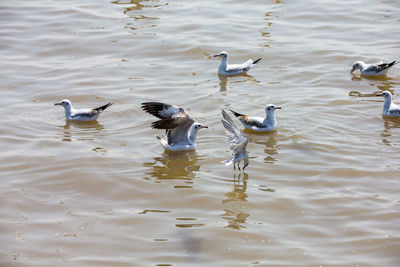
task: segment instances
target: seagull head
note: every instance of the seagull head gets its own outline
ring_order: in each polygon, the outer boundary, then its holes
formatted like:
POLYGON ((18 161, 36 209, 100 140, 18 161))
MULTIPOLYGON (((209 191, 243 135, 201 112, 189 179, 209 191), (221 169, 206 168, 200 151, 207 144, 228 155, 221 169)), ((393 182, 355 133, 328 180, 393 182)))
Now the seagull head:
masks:
POLYGON ((392 98, 392 94, 388 91, 384 91, 381 93, 377 93, 376 96, 382 96, 386 99, 390 99, 392 98))
POLYGON ((65 99, 61 101, 54 104, 55 105, 60 105, 67 109, 70 109, 72 107, 71 102, 67 99, 65 99))
POLYGON ((193 142, 195 142, 197 134, 199 130, 204 128, 208 128, 208 127, 196 122, 194 123, 193 123, 190 129, 189 135, 189 139, 193 142))
POLYGON ((268 104, 267 106, 266 104, 265 111, 267 114, 272 113, 277 109, 283 109, 279 106, 276 106, 272 104, 268 104))
POLYGON ((349 72, 352 73, 357 69, 360 69, 361 71, 362 63, 359 61, 357 61, 353 64, 352 68, 353 69, 349 72))
POLYGON ((197 131, 204 128, 208 128, 208 126, 203 125, 199 123, 193 123, 193 124, 192 128, 196 131, 197 131))
POLYGON ((224 51, 223 51, 218 54, 214 55, 214 57, 221 57, 223 59, 228 57, 228 53, 224 51))

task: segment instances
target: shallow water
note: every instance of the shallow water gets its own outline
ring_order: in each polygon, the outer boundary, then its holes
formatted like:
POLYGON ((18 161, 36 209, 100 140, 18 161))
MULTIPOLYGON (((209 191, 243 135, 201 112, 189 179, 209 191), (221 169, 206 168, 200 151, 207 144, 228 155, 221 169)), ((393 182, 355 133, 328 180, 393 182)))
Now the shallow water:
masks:
POLYGON ((395 101, 400 102, 400 70, 396 65, 385 78, 371 79, 349 74, 352 63, 359 59, 369 62, 384 60, 398 60, 400 5, 399 1, 210 1, 52 1, 40 0, 0 3, 0 78, 2 100, 0 138, 1 151, 0 266, 358 266, 400 266, 400 234, 399 193, 400 161, 400 120, 381 118, 383 98, 372 96, 374 92, 389 90, 393 92, 395 101), (264 134, 247 133, 250 165, 240 177, 220 162, 230 157, 226 137, 220 121, 220 106, 251 115, 261 114, 267 102, 284 107, 276 112, 279 127, 276 132, 264 134), (154 118, 140 110, 140 102, 159 101, 181 105, 197 120, 210 127, 199 132, 196 152, 170 153, 164 151, 153 135, 162 133, 149 127, 154 118), (67 97, 78 107, 93 107, 110 102, 115 103, 101 115, 98 123, 65 123, 63 109, 52 104, 67 97), (247 75, 223 79, 216 75, 218 60, 210 56, 223 50, 229 51, 231 62, 263 58, 247 75))

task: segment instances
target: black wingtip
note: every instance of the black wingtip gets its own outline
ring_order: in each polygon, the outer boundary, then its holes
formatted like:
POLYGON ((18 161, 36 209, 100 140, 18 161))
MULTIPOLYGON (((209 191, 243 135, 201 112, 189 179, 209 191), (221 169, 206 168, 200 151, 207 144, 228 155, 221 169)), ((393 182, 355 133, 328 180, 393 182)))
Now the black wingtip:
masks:
POLYGON ((241 114, 230 109, 229 109, 236 117, 243 116, 243 114, 241 114))
POLYGON ((258 59, 254 61, 253 60, 253 64, 257 64, 260 60, 261 61, 262 58, 260 58, 258 59))
POLYGON ((164 107, 166 104, 158 102, 144 102, 142 103, 141 104, 141 108, 146 112, 158 118, 163 119, 163 118, 159 113, 164 107))
POLYGON ((103 111, 104 110, 110 106, 114 104, 112 103, 108 103, 104 105, 94 109, 98 111, 103 111))
POLYGON ((146 111, 148 110, 146 109, 158 107, 163 104, 159 102, 144 102, 142 103, 141 104, 141 108, 146 111))
POLYGON ((394 61, 390 63, 389 62, 388 67, 390 67, 396 64, 396 61, 394 61))
POLYGON ((177 126, 176 121, 175 119, 169 118, 167 119, 162 119, 151 123, 151 127, 154 129, 163 129, 167 130, 169 129, 173 129, 177 126))

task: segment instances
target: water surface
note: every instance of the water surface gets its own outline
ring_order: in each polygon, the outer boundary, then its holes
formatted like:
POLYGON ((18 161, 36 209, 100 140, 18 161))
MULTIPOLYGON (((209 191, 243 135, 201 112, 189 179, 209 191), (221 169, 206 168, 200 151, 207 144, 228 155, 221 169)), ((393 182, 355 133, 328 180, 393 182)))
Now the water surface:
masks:
POLYGON ((53 1, 39 0, 0 3, 0 41, 1 124, 0 259, 0 266, 349 266, 399 266, 400 236, 399 194, 400 160, 400 121, 381 117, 383 99, 370 95, 388 89, 400 103, 400 71, 396 65, 385 78, 373 79, 348 74, 354 61, 399 60, 400 1, 235 1, 53 1), (276 132, 259 135, 248 131, 250 164, 245 173, 239 176, 220 162, 231 156, 220 118, 220 106, 251 115, 261 115, 267 103, 283 106, 276 113, 279 126, 276 132), (199 132, 196 152, 166 153, 153 135, 163 133, 150 128, 153 117, 140 110, 140 102, 159 101, 181 105, 197 120, 210 127, 199 132), (52 104, 67 97, 78 107, 93 107, 110 102, 116 103, 104 112, 96 124, 65 123, 63 109, 52 104), (228 51, 232 62, 263 58, 247 75, 223 79, 216 75, 218 60, 210 56, 223 50, 228 51), (368 95, 358 97, 353 91, 368 95))

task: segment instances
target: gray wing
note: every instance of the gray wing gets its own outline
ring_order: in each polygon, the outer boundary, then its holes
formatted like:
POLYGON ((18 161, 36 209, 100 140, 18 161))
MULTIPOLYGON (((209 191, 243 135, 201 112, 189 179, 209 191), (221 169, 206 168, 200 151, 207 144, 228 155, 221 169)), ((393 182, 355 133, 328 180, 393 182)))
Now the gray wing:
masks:
POLYGON ((232 153, 234 156, 243 152, 246 148, 248 141, 247 137, 243 134, 240 131, 236 126, 230 116, 222 109, 222 111, 223 119, 221 120, 223 125, 230 144, 230 149, 232 153))
POLYGON ((88 112, 80 112, 73 114, 71 114, 71 118, 75 119, 80 118, 93 118, 97 116, 99 112, 100 111, 98 111, 94 109, 88 112))
POLYGON ((156 121, 152 123, 152 128, 157 129, 165 129, 169 145, 170 144, 174 144, 182 142, 187 142, 188 138, 188 132, 190 128, 195 121, 186 114, 188 113, 182 113, 170 118, 164 119, 156 121))
POLYGON ((244 63, 245 64, 238 64, 228 65, 226 71, 228 73, 239 73, 248 71, 250 69, 250 65, 248 65, 244 63))
POLYGON ((168 143, 170 145, 174 144, 188 141, 188 133, 194 121, 181 107, 175 106, 158 102, 146 102, 141 105, 142 109, 151 114, 161 119, 156 121, 151 124, 152 128, 157 129, 165 129, 167 137, 168 143))
POLYGON ((365 69, 365 71, 371 72, 375 72, 378 73, 384 71, 384 70, 389 68, 393 66, 396 62, 397 61, 394 61, 390 63, 383 63, 376 65, 372 65, 365 69))
POLYGON ((183 143, 181 142, 185 143, 188 142, 189 131, 191 127, 194 122, 194 120, 188 117, 188 118, 184 120, 180 120, 180 121, 176 127, 170 130, 167 130, 167 136, 168 144, 173 145, 171 144, 183 143))
POLYGON ((264 128, 265 126, 264 124, 259 121, 255 118, 248 117, 247 115, 242 115, 244 116, 239 116, 238 119, 246 126, 250 128, 254 127, 259 128, 264 128))
POLYGON ((93 118, 97 116, 104 110, 113 104, 114 103, 108 103, 108 104, 92 109, 93 110, 81 111, 71 115, 71 118, 75 118, 73 119, 80 118, 93 118))
POLYGON ((391 116, 400 116, 400 106, 395 104, 396 103, 391 102, 393 103, 390 106, 389 111, 388 111, 391 116))
POLYGON ((259 128, 263 128, 266 126, 264 125, 258 121, 253 119, 245 118, 247 119, 244 119, 245 124, 249 126, 250 127, 254 127, 252 126, 259 128))
POLYGON ((249 127, 254 127, 252 126, 259 128, 264 128, 265 126, 261 123, 258 121, 254 119, 249 118, 247 115, 241 114, 230 109, 230 110, 241 122, 245 124, 249 127))
POLYGON ((370 66, 365 69, 364 70, 364 71, 369 72, 376 72, 376 73, 382 70, 382 67, 381 69, 380 67, 381 70, 378 70, 378 65, 372 65, 370 66))
POLYGON ((258 63, 261 59, 260 57, 259 59, 258 59, 254 61, 251 59, 250 59, 245 62, 241 64, 232 64, 227 66, 226 72, 231 73, 236 73, 247 72, 253 65, 258 63))

